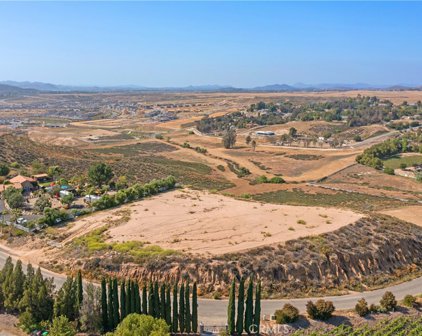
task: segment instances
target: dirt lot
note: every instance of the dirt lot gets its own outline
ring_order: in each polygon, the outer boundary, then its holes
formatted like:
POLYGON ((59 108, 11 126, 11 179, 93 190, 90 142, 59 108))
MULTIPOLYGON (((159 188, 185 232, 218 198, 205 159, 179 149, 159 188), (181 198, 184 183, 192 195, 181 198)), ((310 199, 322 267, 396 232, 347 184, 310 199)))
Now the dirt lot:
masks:
POLYGON ((220 254, 240 251, 263 245, 282 243, 288 240, 335 230, 359 219, 363 215, 350 211, 331 208, 307 207, 301 207, 282 205, 271 205, 239 200, 215 194, 190 190, 181 190, 171 192, 122 207, 118 210, 100 212, 79 221, 69 230, 70 236, 67 241, 118 219, 124 211, 130 210, 130 218, 109 230, 110 241, 146 241, 161 247, 195 253, 220 254))
POLYGON ((419 206, 411 206, 395 209, 388 210, 381 212, 383 213, 400 219, 406 221, 422 226, 422 204, 419 206))
POLYGON ((0 314, 0 336, 21 336, 28 335, 16 327, 17 323, 18 325, 18 318, 15 316, 8 314, 2 313, 4 314, 0 314))

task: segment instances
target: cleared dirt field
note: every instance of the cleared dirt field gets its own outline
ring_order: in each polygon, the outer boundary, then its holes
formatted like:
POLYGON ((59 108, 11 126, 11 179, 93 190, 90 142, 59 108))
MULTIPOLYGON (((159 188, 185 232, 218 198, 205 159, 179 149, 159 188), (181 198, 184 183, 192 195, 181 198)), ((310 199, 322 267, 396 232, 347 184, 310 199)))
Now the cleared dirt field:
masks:
POLYGON ((126 219, 108 230, 109 241, 143 241, 166 248, 187 252, 205 254, 220 254, 245 250, 260 246, 276 244, 300 237, 318 234, 331 231, 353 222, 362 217, 359 213, 331 208, 307 207, 263 204, 256 202, 243 201, 215 194, 190 190, 180 190, 171 192, 122 207, 118 210, 100 212, 76 222, 74 226, 69 230, 70 235, 67 241, 115 221, 119 221, 119 216, 125 213, 126 219))
POLYGON ((383 211, 382 213, 389 215, 414 224, 422 226, 422 204, 419 206, 411 206, 395 209, 383 211))
POLYGON ((71 126, 72 127, 60 128, 47 128, 39 127, 33 128, 27 133, 31 140, 46 144, 53 144, 59 146, 68 146, 72 147, 79 146, 83 146, 90 142, 106 137, 118 136, 120 133, 98 128, 79 127, 71 126))

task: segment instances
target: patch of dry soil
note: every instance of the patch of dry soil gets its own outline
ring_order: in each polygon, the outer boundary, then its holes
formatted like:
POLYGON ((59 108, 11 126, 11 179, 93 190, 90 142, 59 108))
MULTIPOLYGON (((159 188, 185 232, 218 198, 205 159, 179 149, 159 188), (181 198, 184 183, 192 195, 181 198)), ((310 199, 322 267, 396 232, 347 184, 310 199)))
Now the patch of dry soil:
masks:
POLYGON ((221 254, 231 252, 236 252, 264 245, 280 244, 288 240, 311 235, 316 235, 334 230, 358 220, 362 215, 352 211, 329 208, 297 206, 265 204, 241 200, 201 191, 185 190, 178 190, 130 204, 115 210, 99 212, 76 222, 70 230, 71 236, 65 240, 68 241, 95 228, 103 226, 118 218, 119 214, 126 209, 130 209, 130 215, 126 220, 109 229, 110 241, 144 241, 165 248, 169 248, 181 251, 203 254, 221 254))
POLYGON ((388 210, 381 212, 383 213, 400 219, 417 225, 422 226, 422 205, 418 205, 420 206, 409 206, 396 209, 388 210))

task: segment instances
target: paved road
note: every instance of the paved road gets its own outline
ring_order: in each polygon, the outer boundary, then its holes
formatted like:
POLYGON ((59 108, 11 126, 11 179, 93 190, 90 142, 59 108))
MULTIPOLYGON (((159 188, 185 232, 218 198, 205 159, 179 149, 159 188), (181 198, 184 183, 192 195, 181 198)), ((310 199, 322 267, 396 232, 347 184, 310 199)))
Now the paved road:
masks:
MULTIPOLYGON (((422 277, 397 285, 382 289, 360 293, 354 293, 342 296, 336 296, 324 297, 324 299, 333 301, 336 309, 352 309, 360 298, 365 298, 369 304, 374 303, 378 304, 382 296, 387 290, 391 291, 395 295, 397 300, 402 300, 406 294, 416 295, 422 293, 422 277)), ((220 325, 225 323, 227 307, 227 301, 225 300, 218 301, 214 300, 200 300, 199 307, 199 312, 203 322, 208 325, 213 324, 220 325)), ((319 298, 305 298, 303 299, 273 300, 262 300, 262 314, 268 315, 273 314, 275 310, 281 308, 286 302, 294 305, 302 312, 304 312, 306 304, 309 300, 316 300, 319 298)))
MULTIPOLYGON (((323 297, 332 301, 337 309, 350 309, 354 307, 358 299, 363 297, 367 300, 369 304, 374 303, 378 303, 385 291, 391 290, 398 300, 403 299, 406 294, 416 295, 422 293, 422 277, 406 282, 383 289, 358 293, 354 293, 342 296, 323 297)), ((199 299, 199 319, 206 325, 224 326, 226 322, 227 300, 199 299)), ((294 305, 302 312, 304 312, 307 301, 312 300, 316 300, 319 298, 305 298, 303 299, 275 300, 262 300, 262 314, 267 315, 273 314, 275 310, 281 308, 286 302, 294 305)), ((63 284, 66 278, 64 275, 42 269, 43 275, 47 277, 53 277, 55 283, 58 288, 63 284)), ((0 247, 0 266, 2 266, 9 255, 8 251, 5 250, 0 247)), ((10 255, 15 262, 18 258, 15 256, 10 255)))

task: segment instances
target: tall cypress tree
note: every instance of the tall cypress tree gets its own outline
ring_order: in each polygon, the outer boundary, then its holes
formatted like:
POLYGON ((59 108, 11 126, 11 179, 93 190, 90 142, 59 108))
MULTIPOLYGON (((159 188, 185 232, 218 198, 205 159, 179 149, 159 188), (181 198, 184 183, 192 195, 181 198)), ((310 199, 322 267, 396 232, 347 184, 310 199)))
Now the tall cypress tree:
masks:
POLYGON ((154 296, 153 283, 151 282, 149 283, 148 296, 148 315, 154 316, 154 296))
POLYGON ((26 281, 25 278, 25 274, 22 268, 22 263, 19 259, 15 264, 13 271, 3 284, 4 303, 6 310, 11 311, 11 312, 15 311, 23 295, 25 285, 26 281))
POLYGON ((166 319, 166 300, 165 291, 165 287, 164 283, 162 283, 160 289, 160 316, 162 319, 166 319))
POLYGON ((248 334, 251 332, 250 327, 253 323, 253 281, 252 276, 249 281, 247 292, 246 302, 245 317, 245 329, 248 334))
POLYGON ((198 329, 198 307, 197 288, 197 284, 198 283, 194 282, 192 292, 192 331, 195 333, 197 333, 198 329))
POLYGON ((178 312, 178 302, 177 298, 178 294, 178 287, 177 283, 176 283, 173 288, 173 298, 172 321, 172 329, 173 333, 176 333, 178 330, 178 323, 179 319, 178 312))
POLYGON ((254 323, 256 327, 256 329, 259 335, 260 326, 261 306, 261 282, 258 282, 257 287, 256 285, 255 304, 254 319, 254 323))
POLYGON ((78 307, 80 308, 82 304, 83 300, 83 286, 82 275, 81 270, 78 270, 77 279, 77 291, 78 307))
POLYGON ((160 318, 160 314, 159 299, 159 287, 158 282, 155 282, 154 285, 154 294, 153 296, 154 300, 153 304, 154 308, 154 317, 159 318, 160 318))
POLYGON ((228 311, 227 316, 228 314, 228 322, 227 320, 228 328, 228 332, 231 336, 235 334, 235 294, 236 296, 235 287, 235 280, 233 279, 230 290, 229 294, 228 311))
POLYGON ((185 290, 185 331, 188 333, 192 332, 191 331, 191 321, 190 302, 190 289, 189 282, 187 282, 185 290))
POLYGON ((115 328, 120 322, 119 303, 118 286, 118 282, 116 278, 113 281, 113 306, 114 314, 113 312, 115 323, 115 328))
POLYGON ((236 325, 236 332, 239 336, 243 333, 244 327, 244 299, 245 301, 244 294, 244 279, 242 278, 239 285, 238 302, 237 316, 236 325))
POLYGON ((131 296, 132 296, 130 283, 131 281, 132 280, 128 280, 126 284, 126 293, 125 298, 126 296, 125 306, 125 310, 127 315, 131 314, 132 313, 131 308, 131 296))
POLYGON ((185 330, 185 307, 184 303, 185 299, 185 295, 184 284, 182 283, 180 288, 179 299, 179 329, 182 334, 185 330))
POLYGON ((135 299, 135 312, 139 314, 141 313, 141 304, 139 288, 139 284, 136 282, 134 283, 135 299))
POLYGON ((148 306, 147 293, 147 289, 145 284, 144 283, 142 290, 142 314, 148 314, 148 306))
POLYGON ((130 286, 131 295, 130 306, 131 313, 135 313, 136 311, 136 294, 135 285, 134 281, 131 281, 130 286))
POLYGON ((170 285, 167 285, 166 288, 166 302, 165 315, 165 319, 168 325, 170 326, 172 325, 171 320, 171 295, 170 290, 171 292, 170 285))
POLYGON ((126 290, 125 281, 123 280, 120 287, 120 312, 121 320, 123 320, 126 316, 127 315, 126 310, 126 290))
POLYGON ((114 330, 115 326, 116 327, 114 315, 113 293, 113 290, 112 279, 109 279, 108 284, 108 310, 109 328, 110 330, 114 330))
POLYGON ((102 328, 104 332, 108 331, 110 330, 109 325, 109 320, 107 304, 107 298, 106 281, 104 277, 101 282, 101 298, 102 324, 102 328))

